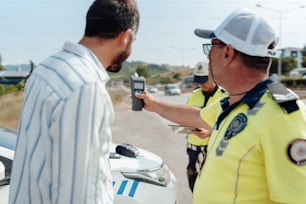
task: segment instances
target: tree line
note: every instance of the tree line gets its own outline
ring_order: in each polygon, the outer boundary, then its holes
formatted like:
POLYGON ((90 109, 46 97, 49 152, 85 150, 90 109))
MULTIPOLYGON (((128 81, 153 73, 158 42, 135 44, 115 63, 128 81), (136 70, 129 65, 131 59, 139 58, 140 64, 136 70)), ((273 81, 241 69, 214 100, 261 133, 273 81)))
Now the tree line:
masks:
MULTIPOLYGON (((282 73, 284 74, 288 74, 291 70, 297 67, 297 61, 292 57, 283 57, 281 60, 282 69, 282 73)), ((270 71, 272 73, 277 73, 278 61, 278 59, 277 58, 273 58, 272 61, 272 63, 270 71)), ((306 67, 306 44, 302 50, 301 49, 302 59, 301 66, 304 67, 306 67)))
MULTIPOLYGON (((175 82, 179 80, 184 76, 193 73, 191 72, 182 71, 185 68, 183 67, 174 68, 178 71, 170 71, 173 66, 165 64, 160 65, 156 64, 151 64, 139 61, 133 62, 125 62, 122 70, 118 76, 118 74, 114 75, 110 74, 112 80, 120 80, 125 82, 123 83, 128 83, 131 75, 135 72, 147 78, 150 82, 155 83, 160 83, 162 84, 175 82)), ((292 57, 284 57, 281 59, 282 67, 282 73, 287 74, 293 69, 297 67, 297 61, 292 57)), ((272 63, 270 73, 277 73, 278 59, 272 59, 272 63)), ((301 51, 302 57, 302 64, 301 62, 302 67, 306 67, 306 44, 301 51)), ((36 66, 32 60, 28 60, 32 71, 36 66)), ((5 69, 2 63, 2 58, 0 52, 0 71, 5 69)))

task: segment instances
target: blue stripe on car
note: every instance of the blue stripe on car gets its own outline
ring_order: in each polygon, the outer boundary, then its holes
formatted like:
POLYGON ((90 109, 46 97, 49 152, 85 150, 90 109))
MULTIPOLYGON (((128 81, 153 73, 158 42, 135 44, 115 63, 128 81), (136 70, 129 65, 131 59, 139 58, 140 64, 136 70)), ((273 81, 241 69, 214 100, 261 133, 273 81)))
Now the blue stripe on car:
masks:
POLYGON ((129 181, 126 180, 122 181, 122 182, 119 188, 117 193, 118 195, 122 195, 125 189, 128 182, 129 181))
POLYGON ((135 180, 134 181, 131 188, 129 193, 128 196, 130 197, 134 197, 136 190, 138 186, 138 184, 139 182, 135 180))
MULTIPOLYGON (((131 187, 129 192, 128 195, 130 197, 134 197, 137 189, 138 187, 139 181, 134 180, 131 187)), ((116 194, 119 195, 123 195, 123 194, 126 189, 126 185, 127 187, 128 180, 123 180, 121 183, 119 188, 116 194)), ((117 182, 115 181, 114 181, 113 180, 112 184, 114 187, 117 182)))

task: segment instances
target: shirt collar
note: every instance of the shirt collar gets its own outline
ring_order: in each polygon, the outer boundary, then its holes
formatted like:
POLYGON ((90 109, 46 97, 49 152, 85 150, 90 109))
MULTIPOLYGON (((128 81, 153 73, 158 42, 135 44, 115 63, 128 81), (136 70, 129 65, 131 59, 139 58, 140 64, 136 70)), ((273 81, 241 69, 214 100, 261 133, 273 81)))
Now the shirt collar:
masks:
POLYGON ((241 99, 241 102, 247 104, 251 110, 254 107, 261 97, 265 92, 267 89, 267 85, 268 83, 272 83, 272 81, 270 78, 266 80, 259 83, 251 90, 241 99))
POLYGON ((214 95, 218 89, 218 86, 216 85, 213 90, 214 91, 208 92, 207 92, 203 90, 202 91, 203 95, 206 97, 210 97, 214 95))
POLYGON ((101 80, 106 81, 110 78, 107 72, 103 66, 93 52, 88 48, 80 44, 78 44, 66 41, 63 47, 63 49, 64 51, 72 53, 80 57, 85 59, 87 61, 96 69, 97 73, 101 79, 101 80))
MULTIPOLYGON (((235 103, 243 103, 248 105, 251 110, 256 104, 267 89, 267 84, 272 83, 274 79, 270 78, 268 79, 257 84, 254 88, 247 92, 245 96, 239 101, 235 103)), ((224 110, 224 106, 227 106, 225 105, 230 103, 228 103, 229 99, 229 96, 221 101, 221 104, 224 110)))
POLYGON ((241 100, 230 105, 229 104, 229 99, 230 97, 225 98, 222 100, 221 101, 221 106, 223 110, 223 111, 219 116, 216 122, 216 124, 215 128, 219 130, 219 126, 224 119, 235 107, 241 103, 247 104, 249 107, 249 109, 252 109, 260 99, 267 89, 267 84, 272 83, 274 79, 270 78, 257 84, 254 88, 247 92, 247 93, 241 100))

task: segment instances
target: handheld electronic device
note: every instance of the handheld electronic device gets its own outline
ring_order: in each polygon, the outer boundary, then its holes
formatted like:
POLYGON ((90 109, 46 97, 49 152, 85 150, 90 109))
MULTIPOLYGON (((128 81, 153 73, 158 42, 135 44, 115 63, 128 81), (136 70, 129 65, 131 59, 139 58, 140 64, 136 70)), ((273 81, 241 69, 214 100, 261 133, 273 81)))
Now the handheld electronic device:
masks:
POLYGON ((131 76, 131 86, 132 104, 132 110, 135 111, 141 111, 143 107, 144 103, 142 99, 140 99, 136 98, 135 93, 144 93, 145 87, 145 78, 142 76, 138 76, 138 75, 136 72, 135 74, 131 76))

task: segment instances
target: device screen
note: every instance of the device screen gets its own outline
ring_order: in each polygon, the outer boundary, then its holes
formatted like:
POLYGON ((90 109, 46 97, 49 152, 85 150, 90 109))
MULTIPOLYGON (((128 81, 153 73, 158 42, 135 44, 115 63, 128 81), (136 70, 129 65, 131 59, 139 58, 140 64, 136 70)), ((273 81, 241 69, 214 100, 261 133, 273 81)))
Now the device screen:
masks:
POLYGON ((141 82, 134 82, 134 89, 144 89, 143 83, 141 82))

